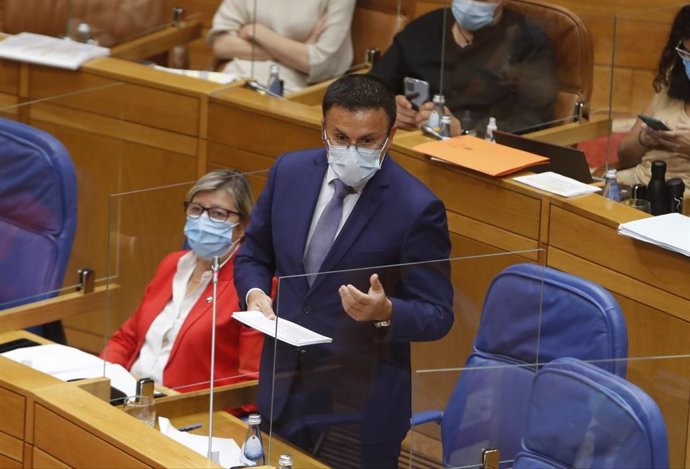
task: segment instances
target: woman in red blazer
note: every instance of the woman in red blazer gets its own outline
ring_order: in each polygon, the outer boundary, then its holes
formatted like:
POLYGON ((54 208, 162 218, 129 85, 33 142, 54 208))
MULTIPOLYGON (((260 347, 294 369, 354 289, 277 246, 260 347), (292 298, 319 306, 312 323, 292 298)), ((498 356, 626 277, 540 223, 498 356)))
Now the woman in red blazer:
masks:
POLYGON ((185 204, 187 218, 185 233, 192 250, 173 253, 164 258, 146 291, 138 309, 112 337, 100 355, 108 361, 123 365, 136 376, 153 378, 157 383, 181 392, 186 392, 209 387, 211 366, 212 304, 213 287, 211 266, 213 257, 218 256, 220 266, 217 283, 215 378, 216 386, 257 378, 263 339, 262 334, 243 325, 231 317, 231 313, 240 309, 233 279, 233 258, 244 236, 244 230, 249 220, 252 197, 248 181, 241 173, 226 168, 210 172, 202 177, 188 193, 185 204))

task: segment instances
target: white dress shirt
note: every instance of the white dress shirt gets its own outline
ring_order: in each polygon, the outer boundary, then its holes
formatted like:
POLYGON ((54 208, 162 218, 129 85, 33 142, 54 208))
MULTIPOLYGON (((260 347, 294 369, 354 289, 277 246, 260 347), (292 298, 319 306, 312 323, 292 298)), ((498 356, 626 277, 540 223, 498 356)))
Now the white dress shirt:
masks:
MULTIPOLYGON (((187 316, 209 283, 212 277, 212 272, 208 271, 203 273, 199 284, 195 290, 187 294, 187 285, 199 259, 193 251, 189 251, 180 258, 177 265, 177 270, 173 278, 172 297, 150 326, 137 359, 131 367, 131 373, 138 377, 150 377, 158 384, 163 384, 163 373, 177 336, 187 316)), ((222 266, 228 261, 230 257, 223 262, 222 266)))

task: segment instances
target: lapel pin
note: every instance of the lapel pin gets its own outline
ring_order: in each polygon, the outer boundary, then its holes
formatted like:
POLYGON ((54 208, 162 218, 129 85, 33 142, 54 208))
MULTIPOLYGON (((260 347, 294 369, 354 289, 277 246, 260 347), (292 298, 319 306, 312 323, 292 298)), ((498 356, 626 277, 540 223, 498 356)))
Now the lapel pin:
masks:
POLYGON ((213 302, 213 298, 212 296, 208 296, 206 299, 207 304, 208 303, 212 303, 213 302))

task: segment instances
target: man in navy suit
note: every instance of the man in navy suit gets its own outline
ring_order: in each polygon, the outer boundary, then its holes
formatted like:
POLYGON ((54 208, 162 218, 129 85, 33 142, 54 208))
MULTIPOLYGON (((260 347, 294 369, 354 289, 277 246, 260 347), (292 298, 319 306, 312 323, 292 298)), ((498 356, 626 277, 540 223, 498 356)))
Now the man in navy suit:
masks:
POLYGON ((444 204, 425 186, 402 168, 386 153, 395 132, 395 99, 380 80, 370 75, 346 75, 328 86, 323 103, 323 139, 325 148, 294 152, 281 156, 270 171, 269 180, 253 211, 242 248, 236 258, 235 282, 240 298, 246 298, 247 309, 262 311, 266 316, 284 318, 333 338, 333 342, 300 348, 266 339, 261 362, 258 403, 261 414, 273 424, 273 430, 305 448, 313 447, 330 421, 357 423, 361 452, 360 467, 379 468, 396 467, 402 439, 408 431, 411 406, 410 342, 435 340, 444 336, 453 324, 453 297, 448 260, 450 245, 444 204), (324 237, 322 217, 332 229, 323 260, 312 255, 324 237), (273 275, 280 277, 275 306, 269 297, 273 275), (335 214, 331 206, 338 193, 341 202, 335 214))

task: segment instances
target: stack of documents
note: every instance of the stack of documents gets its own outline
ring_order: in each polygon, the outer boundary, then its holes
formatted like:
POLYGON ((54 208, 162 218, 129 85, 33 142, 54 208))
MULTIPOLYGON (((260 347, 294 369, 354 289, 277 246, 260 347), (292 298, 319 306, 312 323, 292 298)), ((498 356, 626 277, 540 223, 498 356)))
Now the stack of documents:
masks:
POLYGON ((199 70, 193 70, 170 68, 157 65, 152 66, 157 70, 164 71, 170 73, 201 79, 221 84, 228 84, 237 80, 236 76, 234 74, 199 70))
POLYGON ((62 39, 31 33, 24 32, 0 41, 0 58, 3 58, 74 70, 78 69, 83 63, 93 58, 110 55, 110 49, 81 43, 66 39, 62 39))
MULTIPOLYGON (((179 431, 175 428, 167 418, 163 417, 158 418, 160 432, 165 435, 191 449, 203 456, 207 456, 208 452, 208 436, 197 435, 179 431)), ((242 466, 240 457, 241 453, 241 449, 233 439, 229 438, 212 437, 212 452, 218 452, 218 460, 216 462, 225 468, 236 467, 242 466)))
POLYGON ((15 349, 1 354, 5 357, 65 381, 100 377, 105 376, 111 380, 111 386, 118 389, 126 395, 134 395, 136 391, 136 380, 123 366, 108 362, 96 356, 72 347, 56 344, 42 345, 15 349))
POLYGON ((332 338, 319 334, 288 320, 277 318, 273 320, 266 318, 260 311, 244 311, 233 313, 233 317, 237 320, 265 334, 275 338, 277 328, 277 339, 297 347, 323 343, 332 343, 332 338))
POLYGON ((672 251, 677 252, 690 257, 690 217, 677 213, 669 214, 646 218, 626 223, 621 224, 618 229, 619 234, 627 236, 659 246, 672 251))
POLYGON ((526 176, 515 177, 514 180, 541 190, 556 194, 565 197, 571 197, 601 191, 601 188, 583 183, 571 178, 550 171, 526 176))

